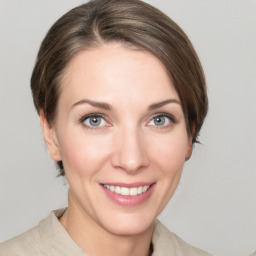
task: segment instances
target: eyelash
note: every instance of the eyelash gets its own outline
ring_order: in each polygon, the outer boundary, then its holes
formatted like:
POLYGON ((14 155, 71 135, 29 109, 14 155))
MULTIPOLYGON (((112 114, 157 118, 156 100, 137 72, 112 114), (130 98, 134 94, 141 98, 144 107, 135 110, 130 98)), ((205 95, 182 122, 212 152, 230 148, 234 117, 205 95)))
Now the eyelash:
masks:
POLYGON ((95 130, 103 128, 105 126, 100 127, 102 126, 95 126, 95 127, 87 125, 86 123, 85 125, 85 121, 90 118, 101 118, 107 123, 108 123, 105 119, 104 115, 97 113, 91 113, 93 114, 89 114, 82 117, 79 121, 82 125, 85 128, 91 130, 95 130))
MULTIPOLYGON (((176 120, 174 116, 166 113, 158 113, 154 115, 147 124, 148 124, 153 121, 155 120, 153 119, 165 117, 166 118, 170 121, 171 124, 170 124, 164 125, 151 125, 153 126, 157 129, 162 129, 169 128, 172 123, 173 124, 177 123, 176 122, 176 120)), ((150 124, 149 126, 151 126, 150 124)))
MULTIPOLYGON (((108 123, 106 120, 105 116, 99 113, 92 113, 87 115, 86 115, 79 119, 79 123, 81 123, 84 128, 91 130, 96 130, 104 128, 106 126, 110 126, 112 125, 108 125, 108 123), (95 126, 95 127, 85 124, 85 121, 89 119, 90 118, 102 118, 107 124, 107 125, 99 126, 95 126)), ((160 118, 164 117, 168 119, 172 124, 175 124, 176 122, 176 120, 173 115, 168 114, 164 113, 158 113, 154 115, 147 123, 148 126, 153 126, 157 129, 162 129, 167 128, 171 125, 170 124, 166 125, 149 125, 149 123, 153 121, 156 118, 160 118)))

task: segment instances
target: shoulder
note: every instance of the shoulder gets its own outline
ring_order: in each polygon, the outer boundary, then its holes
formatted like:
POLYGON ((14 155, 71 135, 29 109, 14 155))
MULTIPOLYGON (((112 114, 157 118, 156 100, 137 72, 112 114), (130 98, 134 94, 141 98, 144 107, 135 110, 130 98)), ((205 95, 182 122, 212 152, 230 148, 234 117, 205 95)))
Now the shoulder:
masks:
POLYGON ((0 256, 38 256, 55 255, 68 256, 72 255, 81 256, 87 256, 76 243, 72 239, 61 224, 58 219, 63 214, 66 209, 60 209, 51 212, 49 216, 40 221, 39 225, 22 234, 18 236, 0 244, 0 256))
POLYGON ((206 252, 187 243, 179 237, 173 233, 168 230, 162 223, 157 220, 155 224, 155 229, 153 235, 153 243, 154 251, 153 256, 167 255, 186 256, 210 256, 210 254, 206 252))
POLYGON ((0 243, 0 256, 25 256, 40 255, 37 251, 38 246, 40 239, 40 237, 37 226, 20 235, 6 241, 2 243, 0 243))
POLYGON ((58 230, 61 235, 63 231, 58 229, 61 229, 60 225, 57 220, 57 217, 61 215, 66 209, 59 209, 61 210, 52 211, 51 214, 44 219, 40 221, 40 223, 35 227, 18 236, 15 237, 4 242, 0 243, 0 256, 35 256, 35 255, 39 256, 48 255, 47 252, 50 252, 52 249, 51 243, 53 243, 56 241, 55 234, 58 230))

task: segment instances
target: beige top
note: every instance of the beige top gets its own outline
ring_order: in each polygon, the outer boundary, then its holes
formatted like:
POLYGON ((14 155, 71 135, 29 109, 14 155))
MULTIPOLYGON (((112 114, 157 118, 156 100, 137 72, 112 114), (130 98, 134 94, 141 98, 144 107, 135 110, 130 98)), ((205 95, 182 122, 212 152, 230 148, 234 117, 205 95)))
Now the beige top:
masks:
MULTIPOLYGON (((45 255, 54 256, 87 256, 76 243, 75 243, 61 224, 57 219, 64 213, 65 209, 64 209, 54 211, 46 218, 41 221, 39 225, 18 236, 0 244, 0 256, 47 256, 45 255)), ((156 221, 155 227, 152 240, 153 248, 153 252, 152 256, 209 256, 209 254, 189 245, 180 238, 171 232, 158 221, 156 221)))

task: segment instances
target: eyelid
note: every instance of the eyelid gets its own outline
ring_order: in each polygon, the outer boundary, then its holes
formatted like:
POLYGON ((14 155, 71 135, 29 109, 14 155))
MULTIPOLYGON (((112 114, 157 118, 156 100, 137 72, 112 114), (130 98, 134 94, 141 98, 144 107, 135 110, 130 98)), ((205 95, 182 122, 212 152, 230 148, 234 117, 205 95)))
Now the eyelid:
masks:
POLYGON ((149 124, 154 118, 159 117, 164 117, 168 118, 171 123, 174 124, 178 121, 176 119, 172 114, 164 113, 157 113, 155 114, 154 114, 146 124, 150 126, 154 126, 158 128, 165 128, 170 126, 171 124, 161 126, 153 125, 149 125, 149 124))
POLYGON ((82 117, 78 120, 82 122, 87 119, 91 117, 102 117, 105 121, 105 115, 100 113, 95 112, 95 113, 86 114, 82 116, 82 117))
POLYGON ((95 130, 102 129, 107 126, 110 126, 110 123, 106 120, 106 116, 104 114, 100 113, 92 113, 84 115, 79 119, 79 123, 81 123, 84 128, 91 130, 95 130), (85 125, 85 120, 89 119, 90 118, 92 117, 99 117, 103 119, 107 124, 102 126, 90 126, 86 124, 85 125))
POLYGON ((167 113, 161 112, 159 113, 154 114, 152 118, 151 117, 151 121, 152 119, 158 117, 163 117, 161 116, 169 118, 174 124, 176 121, 176 117, 175 119, 174 115, 167 113))

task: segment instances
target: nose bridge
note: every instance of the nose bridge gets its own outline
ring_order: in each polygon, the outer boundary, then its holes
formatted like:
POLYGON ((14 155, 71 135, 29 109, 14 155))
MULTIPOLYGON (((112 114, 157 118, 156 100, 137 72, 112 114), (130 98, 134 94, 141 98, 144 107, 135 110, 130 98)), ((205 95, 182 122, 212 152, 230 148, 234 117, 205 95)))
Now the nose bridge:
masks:
POLYGON ((146 150, 145 146, 143 132, 139 128, 134 125, 130 125, 119 129, 116 135, 116 143, 113 158, 113 166, 121 168, 128 172, 135 172, 144 167, 148 165, 148 159, 146 150))

